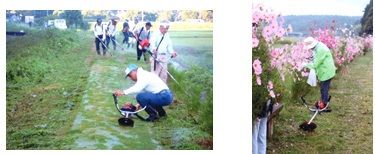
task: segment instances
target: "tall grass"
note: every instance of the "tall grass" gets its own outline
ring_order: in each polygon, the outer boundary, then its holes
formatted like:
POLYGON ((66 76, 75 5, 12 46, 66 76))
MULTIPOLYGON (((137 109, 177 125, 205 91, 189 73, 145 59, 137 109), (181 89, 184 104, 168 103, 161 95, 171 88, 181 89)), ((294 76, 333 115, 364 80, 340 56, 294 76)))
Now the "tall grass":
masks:
MULTIPOLYGON (((82 34, 71 31, 59 31, 55 30, 47 31, 35 31, 26 29, 27 34, 21 37, 11 36, 7 36, 7 55, 6 78, 6 112, 7 116, 6 131, 6 139, 7 149, 64 149, 64 146, 70 142, 70 137, 58 137, 70 128, 72 120, 75 116, 74 109, 79 106, 88 76, 87 72, 87 68, 91 63, 85 59, 86 50, 82 52, 81 48, 89 48, 91 40, 81 36, 82 34), (87 43, 80 43, 82 41, 87 43)), ((25 29, 22 27, 14 27, 14 25, 7 25, 7 30, 12 28, 17 29, 25 29)))

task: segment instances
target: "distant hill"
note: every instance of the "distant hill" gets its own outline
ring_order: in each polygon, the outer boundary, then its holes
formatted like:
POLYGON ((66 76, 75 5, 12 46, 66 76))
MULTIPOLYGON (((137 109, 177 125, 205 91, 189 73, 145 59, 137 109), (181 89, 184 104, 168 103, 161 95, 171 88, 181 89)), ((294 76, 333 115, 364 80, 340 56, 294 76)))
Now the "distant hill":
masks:
POLYGON ((360 22, 361 16, 348 16, 328 15, 287 15, 289 16, 284 16, 284 23, 283 27, 287 27, 290 23, 293 29, 293 33, 297 33, 305 35, 310 34, 309 28, 314 26, 314 22, 320 27, 333 25, 332 24, 333 20, 337 21, 336 28, 350 27, 352 25, 356 28, 358 28, 358 24, 360 27, 360 22), (345 25, 346 22, 346 27, 345 25))

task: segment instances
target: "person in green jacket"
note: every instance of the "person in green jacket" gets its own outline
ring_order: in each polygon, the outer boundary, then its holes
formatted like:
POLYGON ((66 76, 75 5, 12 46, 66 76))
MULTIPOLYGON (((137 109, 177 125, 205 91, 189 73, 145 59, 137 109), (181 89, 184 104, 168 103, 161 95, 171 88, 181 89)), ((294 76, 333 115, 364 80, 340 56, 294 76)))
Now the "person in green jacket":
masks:
MULTIPOLYGON (((327 46, 323 43, 318 41, 312 37, 308 37, 304 40, 305 48, 306 49, 313 49, 314 53, 314 59, 312 63, 302 63, 302 66, 311 69, 315 69, 317 73, 318 79, 320 81, 320 85, 321 99, 319 103, 323 102, 324 104, 323 108, 327 105, 329 94, 331 79, 335 76, 336 72, 335 71, 336 69, 334 64, 334 60, 332 54, 327 46)), ((322 106, 319 107, 322 108, 322 106)))

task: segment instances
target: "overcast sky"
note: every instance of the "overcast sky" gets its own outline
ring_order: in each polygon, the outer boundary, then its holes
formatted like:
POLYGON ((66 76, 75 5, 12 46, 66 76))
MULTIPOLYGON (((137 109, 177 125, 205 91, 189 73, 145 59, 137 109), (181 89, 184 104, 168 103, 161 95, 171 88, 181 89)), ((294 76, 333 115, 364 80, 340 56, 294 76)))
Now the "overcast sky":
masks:
POLYGON ((265 7, 270 7, 274 9, 277 13, 281 12, 283 16, 284 15, 334 15, 357 16, 363 16, 363 12, 365 8, 370 2, 370 0, 312 0, 257 0, 253 0, 253 3, 262 2, 265 4, 265 7))

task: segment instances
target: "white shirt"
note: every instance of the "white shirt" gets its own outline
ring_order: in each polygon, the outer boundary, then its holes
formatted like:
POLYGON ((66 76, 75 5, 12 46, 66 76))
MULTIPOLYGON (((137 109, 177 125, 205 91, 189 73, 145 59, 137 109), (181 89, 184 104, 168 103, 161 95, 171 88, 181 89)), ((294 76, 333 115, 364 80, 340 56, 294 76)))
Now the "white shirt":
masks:
MULTIPOLYGON (((137 28, 137 24, 133 24, 130 26, 128 26, 132 28, 128 30, 134 34, 136 34, 134 32, 137 28)), ((129 25, 130 25, 130 24, 129 23, 129 25)))
POLYGON ((172 43, 169 36, 169 33, 166 33, 164 36, 163 40, 161 40, 163 36, 163 34, 159 31, 155 31, 157 32, 153 32, 151 37, 150 40, 150 50, 152 51, 158 47, 158 44, 159 46, 158 50, 157 48, 158 53, 170 53, 170 54, 174 53, 173 46, 172 48, 172 43), (161 41, 160 46, 159 43, 160 41, 161 41))
POLYGON ((107 32, 108 36, 115 36, 116 34, 116 26, 111 24, 108 26, 108 31, 107 32))
POLYGON ((161 91, 165 89, 169 89, 165 83, 155 74, 144 70, 142 68, 138 68, 137 75, 137 80, 136 84, 129 88, 123 91, 125 95, 134 94, 141 92, 143 90, 147 92, 155 93, 159 93, 161 91))
POLYGON ((94 32, 95 36, 101 35, 105 34, 104 33, 105 28, 103 24, 99 25, 98 24, 97 22, 94 27, 94 32))

